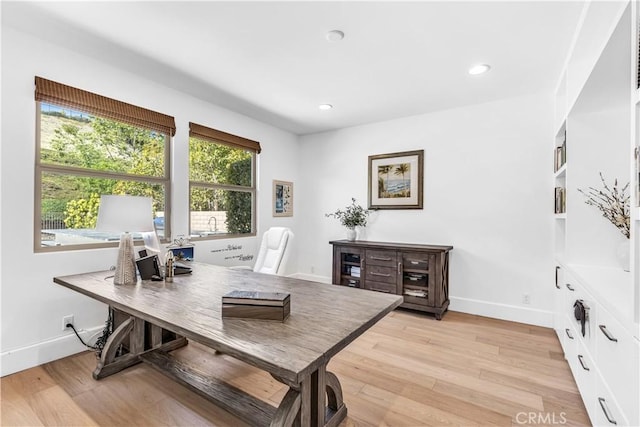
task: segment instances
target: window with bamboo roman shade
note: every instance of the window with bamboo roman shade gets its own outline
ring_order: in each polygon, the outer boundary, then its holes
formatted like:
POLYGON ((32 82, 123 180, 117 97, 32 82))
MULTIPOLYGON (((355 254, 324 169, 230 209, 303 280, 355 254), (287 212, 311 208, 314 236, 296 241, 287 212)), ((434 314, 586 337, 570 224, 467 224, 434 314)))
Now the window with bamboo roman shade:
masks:
POLYGON ((176 129, 174 117, 42 78, 35 77, 35 98, 37 105, 35 215, 34 247, 37 252, 112 246, 119 236, 95 231, 95 225, 101 194, 125 194, 151 197, 153 202, 154 222, 159 238, 170 237, 170 140, 176 129))
POLYGON ((189 123, 189 169, 190 191, 190 234, 192 238, 208 238, 255 235, 256 199, 255 169, 256 155, 262 150, 258 142, 193 123, 189 123))

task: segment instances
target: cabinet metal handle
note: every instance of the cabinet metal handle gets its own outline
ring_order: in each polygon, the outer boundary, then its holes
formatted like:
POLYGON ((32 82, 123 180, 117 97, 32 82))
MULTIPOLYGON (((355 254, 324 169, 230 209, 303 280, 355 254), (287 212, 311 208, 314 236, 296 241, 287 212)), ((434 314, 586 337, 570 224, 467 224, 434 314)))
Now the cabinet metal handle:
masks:
POLYGON ((566 285, 567 289, 569 289, 571 291, 575 291, 575 289, 570 285, 572 284, 567 283, 566 285))
POLYGON ((555 284, 556 288, 560 289, 560 287, 558 283, 558 274, 560 267, 561 266, 556 266, 555 269, 555 284))
POLYGON ((604 412, 605 416, 610 423, 616 425, 617 425, 617 423, 615 419, 611 416, 608 407, 604 398, 599 397, 598 400, 603 412, 604 412))
POLYGON ((565 330, 566 334, 568 337, 569 338, 573 340, 574 338, 570 333, 570 331, 567 327, 565 330))
POLYGON ((583 357, 582 355, 578 355, 578 358, 581 365, 584 370, 589 371, 590 371, 589 366, 588 368, 584 362, 583 357))
POLYGON ((561 289, 561 286, 560 285, 556 283, 555 286, 557 289, 561 289))
POLYGON ((398 274, 402 274, 402 262, 400 262, 398 263, 397 272, 398 274))
POLYGON ((373 272, 369 273, 373 276, 390 277, 390 274, 385 274, 373 272))
POLYGON ((391 259, 392 258, 386 257, 379 257, 371 256, 370 259, 382 261, 390 261, 391 259))
POLYGON ((611 334, 606 327, 606 325, 599 325, 599 327, 602 332, 607 338, 609 340, 614 342, 618 342, 617 338, 616 338, 612 335, 611 334))

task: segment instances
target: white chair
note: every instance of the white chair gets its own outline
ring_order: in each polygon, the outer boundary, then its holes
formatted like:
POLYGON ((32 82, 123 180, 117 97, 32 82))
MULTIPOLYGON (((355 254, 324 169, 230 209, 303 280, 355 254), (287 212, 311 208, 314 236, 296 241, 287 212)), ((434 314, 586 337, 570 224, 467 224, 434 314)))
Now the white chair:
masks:
MULTIPOLYGON (((256 261, 252 270, 255 272, 277 275, 284 275, 289 256, 291 245, 294 235, 290 229, 285 227, 270 227, 263 235, 256 261)), ((231 268, 238 269, 250 269, 250 267, 240 266, 231 268)))

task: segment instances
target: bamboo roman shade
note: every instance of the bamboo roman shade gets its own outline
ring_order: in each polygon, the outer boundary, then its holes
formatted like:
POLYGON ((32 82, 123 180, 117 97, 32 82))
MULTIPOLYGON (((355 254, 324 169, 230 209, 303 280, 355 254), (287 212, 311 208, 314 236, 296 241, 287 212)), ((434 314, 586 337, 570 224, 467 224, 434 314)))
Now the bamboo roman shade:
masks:
POLYGON ((48 102, 65 107, 76 108, 85 112, 125 123, 131 125, 146 128, 174 136, 176 132, 175 118, 170 116, 96 94, 35 76, 35 101, 48 102))
POLYGON ((211 141, 217 143, 221 143, 237 147, 240 147, 254 151, 257 153, 261 153, 261 147, 259 142, 251 140, 224 132, 190 122, 189 125, 189 136, 211 141))

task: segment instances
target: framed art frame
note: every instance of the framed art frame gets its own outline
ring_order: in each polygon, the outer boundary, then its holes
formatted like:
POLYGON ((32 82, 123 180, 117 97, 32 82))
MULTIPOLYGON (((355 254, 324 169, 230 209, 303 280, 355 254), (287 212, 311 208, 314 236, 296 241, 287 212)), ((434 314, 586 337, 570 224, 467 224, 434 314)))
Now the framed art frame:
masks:
POLYGON ((273 217, 288 217, 293 216, 293 182, 273 180, 273 217))
POLYGON ((424 150, 411 151, 368 156, 368 209, 379 209, 423 209, 423 172, 424 150))

